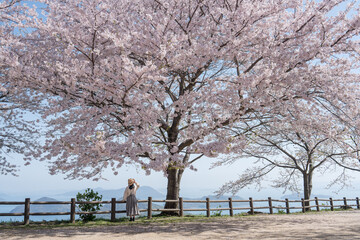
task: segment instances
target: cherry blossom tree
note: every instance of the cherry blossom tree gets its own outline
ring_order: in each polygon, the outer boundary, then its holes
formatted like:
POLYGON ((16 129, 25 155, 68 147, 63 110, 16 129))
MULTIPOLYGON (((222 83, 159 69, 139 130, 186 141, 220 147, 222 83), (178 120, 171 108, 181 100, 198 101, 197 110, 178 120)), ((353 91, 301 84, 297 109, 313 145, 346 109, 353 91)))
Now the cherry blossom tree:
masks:
MULTIPOLYGON (((218 166, 226 164, 231 164, 242 159, 253 158, 257 160, 253 167, 247 169, 241 174, 237 180, 226 183, 216 192, 220 195, 230 191, 233 195, 243 188, 254 184, 260 190, 261 186, 268 175, 274 170, 278 170, 281 172, 276 174, 272 182, 274 188, 283 188, 284 192, 288 190, 299 193, 301 190, 305 200, 309 200, 312 192, 314 172, 317 172, 323 175, 327 172, 336 172, 336 170, 343 169, 328 185, 329 187, 335 184, 340 185, 340 188, 350 185, 350 175, 348 171, 360 171, 360 157, 359 132, 350 123, 354 121, 340 121, 336 116, 332 115, 327 112, 313 111, 295 116, 288 107, 289 115, 285 116, 278 115, 270 118, 264 121, 254 121, 259 127, 253 128, 249 125, 245 127, 249 132, 243 134, 244 129, 238 130, 242 135, 245 135, 248 143, 246 147, 242 146, 235 151, 235 146, 232 157, 227 157, 213 165, 218 166), (298 186, 301 178, 302 186, 298 186), (331 124, 324 124, 329 122, 330 120, 331 124), (329 125, 331 128, 329 132, 329 125)), ((305 201, 305 206, 310 206, 309 201, 305 201)))
POLYGON ((39 151, 40 147, 39 141, 40 133, 39 126, 30 110, 32 104, 21 102, 19 98, 14 96, 13 94, 26 94, 23 92, 0 92, 0 173, 5 175, 9 174, 17 176, 18 169, 18 165, 14 163, 18 157, 22 155, 25 165, 30 164, 30 161, 41 156, 39 151), (30 117, 34 119, 29 119, 30 117))
MULTIPOLYGON (((4 70, 10 65, 16 65, 16 59, 14 59, 14 55, 11 55, 8 49, 11 44, 10 35, 13 30, 11 26, 12 23, 16 23, 18 15, 20 10, 16 4, 20 2, 19 0, 7 0, 0 3, 0 37, 1 35, 0 42, 0 75, 3 81, 4 70)), ((0 92, 7 92, 3 82, 0 86, 0 92)))
MULTIPOLYGON (((357 84, 358 74, 352 70, 358 68, 358 45, 356 38, 359 32, 358 1, 325 0, 321 1, 270 0, 260 1, 199 0, 195 1, 173 0, 90 0, 85 2, 74 0, 41 0, 46 5, 41 12, 30 8, 17 28, 29 30, 20 37, 18 46, 12 46, 12 53, 18 57, 20 64, 9 69, 8 76, 20 86, 41 89, 43 93, 54 95, 48 99, 49 108, 46 115, 52 128, 47 134, 48 159, 53 165, 51 173, 65 173, 70 178, 101 178, 104 168, 111 168, 115 175, 123 164, 136 164, 150 174, 151 170, 164 172, 168 180, 167 199, 179 198, 180 183, 183 172, 203 156, 214 157, 232 152, 232 144, 239 146, 246 143, 245 137, 234 137, 232 129, 267 113, 286 111, 286 104, 298 105, 297 111, 301 113, 302 107, 297 100, 316 105, 324 111, 331 111, 335 114, 341 114, 340 105, 356 100, 357 94, 351 84, 357 84), (338 5, 350 3, 337 12, 338 5)), ((165 208, 176 207, 176 203, 167 203, 165 208)), ((358 112, 357 105, 352 105, 354 112, 358 112)))
POLYGON ((17 175, 18 168, 13 159, 22 155, 26 165, 35 157, 39 157, 39 145, 37 139, 39 136, 39 130, 34 123, 34 120, 30 120, 28 116, 33 116, 34 110, 38 110, 38 100, 36 100, 36 94, 28 89, 19 88, 13 84, 8 76, 9 69, 19 64, 17 60, 17 55, 12 53, 9 49, 14 44, 12 36, 14 30, 13 25, 18 23, 20 19, 19 15, 23 9, 19 4, 20 0, 5 0, 0 3, 0 174, 8 174, 17 175))

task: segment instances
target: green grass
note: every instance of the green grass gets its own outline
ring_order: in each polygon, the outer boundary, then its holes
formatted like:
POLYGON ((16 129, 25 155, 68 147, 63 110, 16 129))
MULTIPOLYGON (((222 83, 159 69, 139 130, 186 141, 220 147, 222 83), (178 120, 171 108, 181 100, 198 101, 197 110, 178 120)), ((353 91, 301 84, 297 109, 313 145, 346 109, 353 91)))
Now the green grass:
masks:
MULTIPOLYGON (((210 221, 215 221, 220 218, 226 218, 231 217, 227 215, 223 216, 212 216, 209 218, 204 215, 185 215, 184 217, 172 216, 153 215, 151 220, 146 217, 138 217, 135 222, 131 222, 126 218, 117 218, 115 222, 112 222, 108 219, 95 219, 94 221, 84 222, 80 220, 76 220, 74 224, 70 223, 71 222, 66 220, 46 221, 40 221, 42 222, 34 221, 30 221, 30 225, 23 225, 23 222, 0 222, 0 229, 14 229, 47 228, 72 227, 84 227, 105 226, 126 225, 141 224, 145 225, 153 223, 160 224, 164 224, 180 222, 187 222, 210 221)), ((235 217, 252 216, 247 214, 236 214, 235 217)))
MULTIPOLYGON (((128 218, 125 217, 121 218, 117 218, 115 222, 112 222, 108 219, 103 219, 99 218, 92 221, 87 222, 83 222, 80 220, 76 220, 74 224, 70 223, 71 222, 66 220, 46 221, 30 221, 30 225, 23 225, 23 222, 17 222, 13 221, 5 222, 0 222, 0 229, 41 229, 52 228, 71 227, 75 228, 80 227, 112 226, 123 225, 131 225, 138 224, 143 225, 154 224, 163 224, 187 222, 207 222, 216 221, 220 219, 227 218, 234 218, 227 215, 219 215, 215 213, 215 214, 208 218, 205 214, 197 215, 186 215, 183 217, 174 216, 154 215, 148 220, 146 216, 137 217, 135 222, 130 222, 128 218)), ((316 214, 323 212, 327 212, 331 209, 322 209, 319 213, 315 210, 308 211, 304 213, 300 212, 291 212, 291 214, 316 214)), ((235 218, 252 217, 259 215, 257 214, 253 215, 246 213, 241 213, 237 214, 233 214, 235 218)), ((283 215, 285 214, 282 210, 277 213, 274 212, 274 215, 283 215)), ((335 207, 334 211, 350 211, 336 208, 335 207)))

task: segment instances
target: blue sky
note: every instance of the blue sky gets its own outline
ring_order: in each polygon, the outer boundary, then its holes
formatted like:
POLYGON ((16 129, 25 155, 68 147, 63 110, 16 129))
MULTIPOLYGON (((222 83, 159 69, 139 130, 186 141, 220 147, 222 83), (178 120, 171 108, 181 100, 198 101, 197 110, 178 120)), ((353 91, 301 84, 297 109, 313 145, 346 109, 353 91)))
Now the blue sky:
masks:
MULTIPOLYGON (((152 171, 152 175, 146 176, 144 171, 133 165, 125 166, 120 169, 119 173, 116 177, 109 170, 103 174, 108 180, 101 180, 96 182, 91 180, 64 180, 64 175, 59 175, 51 176, 47 170, 46 163, 42 162, 33 161, 31 165, 27 166, 22 166, 18 177, 0 175, 0 193, 5 193, 11 195, 16 195, 26 193, 32 194, 42 192, 46 193, 55 192, 61 192, 82 189, 89 187, 93 188, 116 189, 126 186, 128 178, 133 177, 142 185, 150 186, 163 192, 166 190, 167 181, 162 172, 156 172, 152 171)), ((243 161, 230 166, 224 166, 209 170, 211 164, 215 159, 204 158, 199 160, 195 166, 199 171, 186 170, 182 178, 181 187, 182 192, 187 195, 197 195, 210 194, 221 186, 225 182, 235 178, 242 168, 250 165, 248 161, 243 161)), ((17 160, 15 156, 12 160, 17 162, 20 166, 22 163, 18 155, 17 160)))
MULTIPOLYGON (((146 176, 142 170, 132 166, 126 166, 120 169, 119 174, 115 177, 110 171, 103 174, 108 180, 102 180, 95 182, 91 180, 64 180, 64 175, 57 175, 53 176, 49 175, 45 163, 33 161, 30 166, 22 167, 18 177, 0 175, 0 194, 4 193, 11 196, 43 196, 88 188, 118 189, 126 186, 128 177, 134 177, 141 185, 150 186, 165 194, 167 181, 163 173, 153 172, 150 176, 146 176)), ((214 168, 209 170, 211 164, 215 159, 204 158, 199 160, 195 165, 198 169, 197 173, 188 169, 184 173, 181 184, 181 196, 190 197, 199 197, 212 194, 226 182, 230 180, 235 180, 244 169, 252 164, 252 160, 243 159, 231 165, 214 168)), ((352 183, 353 187, 344 190, 336 194, 332 191, 337 189, 336 187, 329 190, 324 188, 329 180, 334 177, 334 173, 329 173, 322 176, 318 173, 315 173, 314 180, 314 194, 322 194, 334 196, 347 197, 353 197, 360 196, 360 172, 351 172, 354 178, 352 183)), ((241 190, 237 195, 244 197, 279 197, 283 195, 282 189, 274 189, 269 187, 268 184, 264 184, 264 188, 259 192, 252 187, 241 190)), ((22 164, 21 159, 14 159, 18 164, 22 164)), ((277 173, 276 172, 272 174, 273 178, 277 173)), ((290 191, 285 194, 291 194, 290 191)))

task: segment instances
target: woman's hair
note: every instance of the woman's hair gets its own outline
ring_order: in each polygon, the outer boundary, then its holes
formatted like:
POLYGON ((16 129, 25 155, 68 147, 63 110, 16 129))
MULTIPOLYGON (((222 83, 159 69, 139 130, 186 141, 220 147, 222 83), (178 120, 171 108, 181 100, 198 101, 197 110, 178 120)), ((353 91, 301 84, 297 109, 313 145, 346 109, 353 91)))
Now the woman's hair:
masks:
POLYGON ((132 178, 129 178, 128 181, 129 186, 130 185, 134 183, 136 181, 132 178))

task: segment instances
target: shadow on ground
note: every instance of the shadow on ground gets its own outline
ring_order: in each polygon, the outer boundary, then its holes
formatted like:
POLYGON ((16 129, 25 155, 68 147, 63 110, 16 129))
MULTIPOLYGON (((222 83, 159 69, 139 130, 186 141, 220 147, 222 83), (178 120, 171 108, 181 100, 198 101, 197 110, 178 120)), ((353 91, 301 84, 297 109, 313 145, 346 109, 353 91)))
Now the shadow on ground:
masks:
POLYGON ((51 238, 82 239, 119 239, 123 238, 142 239, 164 239, 168 238, 179 239, 360 239, 360 211, 346 211, 344 212, 329 212, 309 214, 271 215, 266 215, 251 217, 230 217, 213 219, 209 221, 197 220, 192 222, 160 223, 153 222, 145 223, 137 222, 130 224, 122 224, 111 226, 77 227, 70 227, 46 229, 27 228, 9 229, 0 229, 0 239, 11 239, 15 240, 26 239, 47 239, 51 238))

